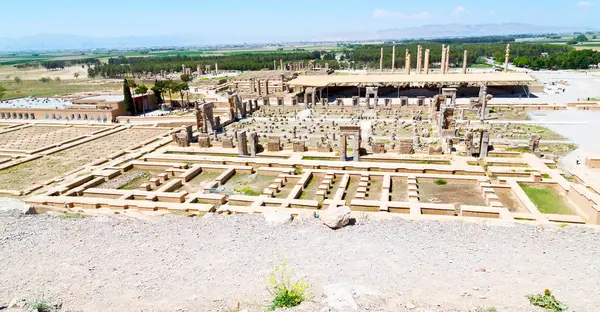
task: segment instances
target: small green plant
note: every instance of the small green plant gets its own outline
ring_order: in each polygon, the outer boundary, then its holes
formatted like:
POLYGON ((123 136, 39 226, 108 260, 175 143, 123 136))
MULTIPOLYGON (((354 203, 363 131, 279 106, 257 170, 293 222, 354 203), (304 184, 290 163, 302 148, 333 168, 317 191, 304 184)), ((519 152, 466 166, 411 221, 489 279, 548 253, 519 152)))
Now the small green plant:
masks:
POLYGON ((78 219, 87 218, 88 216, 84 214, 77 212, 78 213, 66 212, 61 215, 58 216, 59 218, 64 219, 78 219))
POLYGON ((558 312, 567 310, 567 306, 562 303, 556 299, 549 289, 545 289, 544 294, 528 295, 527 297, 532 305, 543 308, 549 311, 556 311, 558 312))
POLYGON ((244 187, 244 188, 237 189, 237 191, 245 195, 252 196, 258 196, 262 194, 262 193, 253 189, 248 187, 244 187))
POLYGON ((53 306, 48 300, 43 297, 42 297, 34 299, 30 302, 30 306, 32 310, 36 310, 40 312, 47 312, 51 311, 53 306))
POLYGON ((543 173, 541 176, 545 179, 550 179, 551 178, 550 174, 547 173, 543 173))
POLYGON ((438 179, 433 182, 437 185, 446 185, 447 183, 447 181, 442 179, 438 179))
POLYGON ((296 167, 294 169, 294 173, 297 175, 301 175, 302 173, 302 168, 296 167))
POLYGON ((267 289, 273 297, 269 310, 273 311, 278 308, 286 308, 298 306, 298 305, 312 296, 308 291, 311 286, 304 279, 293 281, 295 270, 287 268, 287 261, 283 259, 280 266, 274 269, 274 271, 269 275, 267 289))

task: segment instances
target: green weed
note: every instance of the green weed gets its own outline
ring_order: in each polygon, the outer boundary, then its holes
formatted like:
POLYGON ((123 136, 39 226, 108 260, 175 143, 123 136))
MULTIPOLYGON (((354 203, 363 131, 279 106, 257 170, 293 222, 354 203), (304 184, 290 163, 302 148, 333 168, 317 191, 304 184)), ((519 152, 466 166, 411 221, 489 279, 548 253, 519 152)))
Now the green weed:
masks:
POLYGON ((532 305, 543 308, 549 311, 554 311, 558 312, 567 310, 567 306, 562 303, 556 299, 549 289, 545 289, 544 294, 528 295, 527 297, 532 305))
POLYGON ((272 311, 278 308, 288 308, 297 306, 304 301, 310 298, 312 294, 308 292, 311 287, 304 279, 294 281, 295 270, 293 268, 288 270, 287 265, 287 261, 284 259, 279 267, 275 268, 273 272, 269 275, 267 289, 273 297, 273 299, 269 310, 272 311))

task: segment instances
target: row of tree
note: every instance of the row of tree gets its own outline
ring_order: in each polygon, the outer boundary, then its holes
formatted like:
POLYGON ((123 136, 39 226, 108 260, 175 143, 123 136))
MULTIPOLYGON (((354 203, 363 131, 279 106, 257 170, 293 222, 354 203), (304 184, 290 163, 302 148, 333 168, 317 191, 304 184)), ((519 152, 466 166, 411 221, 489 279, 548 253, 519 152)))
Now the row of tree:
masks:
POLYGON ((283 60, 283 63, 312 60, 321 64, 328 62, 333 69, 337 68, 337 63, 335 60, 335 53, 329 53, 325 51, 297 51, 295 52, 263 52, 220 55, 196 56, 181 55, 158 57, 126 57, 110 58, 107 64, 97 65, 88 69, 88 76, 92 78, 98 77, 111 78, 117 78, 124 77, 129 74, 142 74, 147 73, 157 75, 163 70, 170 73, 181 71, 182 64, 195 70, 198 64, 204 69, 204 65, 210 65, 213 69, 216 63, 218 63, 219 70, 239 70, 243 71, 269 69, 273 69, 275 60, 275 66, 280 67, 279 60, 283 60))
POLYGON ((39 61, 15 65, 15 67, 21 69, 38 68, 42 67, 49 70, 57 70, 76 65, 80 65, 84 66, 85 65, 89 66, 96 65, 100 65, 101 63, 99 59, 93 58, 82 58, 84 59, 61 60, 57 60, 39 61))

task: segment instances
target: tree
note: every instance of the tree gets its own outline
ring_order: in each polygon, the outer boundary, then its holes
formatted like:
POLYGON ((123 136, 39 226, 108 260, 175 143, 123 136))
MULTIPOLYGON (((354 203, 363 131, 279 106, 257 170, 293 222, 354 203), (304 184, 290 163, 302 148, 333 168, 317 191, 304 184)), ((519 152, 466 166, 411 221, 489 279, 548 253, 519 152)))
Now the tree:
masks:
POLYGON ((160 104, 164 103, 164 101, 162 97, 162 95, 165 90, 165 86, 164 81, 161 81, 155 80, 155 82, 151 89, 154 94, 155 97, 158 104, 160 104))
POLYGON ((92 79, 95 79, 96 75, 97 77, 97 72, 95 68, 90 67, 89 66, 87 70, 88 72, 88 77, 92 79))
POLYGON ((576 40, 578 42, 586 42, 590 40, 583 34, 581 34, 577 36, 573 39, 576 40))
POLYGON ((148 90, 148 89, 147 85, 146 87, 143 83, 139 85, 138 84, 134 91, 134 94, 146 94, 148 90))
POLYGON ((127 112, 132 113, 133 113, 134 109, 134 105, 133 98, 131 93, 130 86, 129 82, 125 79, 123 85, 124 103, 124 107, 127 112))
POLYGON ((1 85, 0 86, 0 99, 4 96, 6 92, 6 88, 1 85))
POLYGON ((80 74, 77 72, 74 73, 74 78, 77 80, 80 74))
POLYGON ((182 74, 180 77, 180 79, 184 82, 188 83, 192 81, 193 79, 193 77, 191 75, 187 74, 182 74))
POLYGON ((174 92, 179 92, 181 97, 181 103, 182 107, 187 106, 187 104, 184 104, 184 95, 185 91, 189 90, 189 85, 185 82, 172 82, 171 87, 171 91, 174 92))
POLYGON ((15 83, 21 83, 22 81, 20 77, 16 76, 14 78, 15 83))

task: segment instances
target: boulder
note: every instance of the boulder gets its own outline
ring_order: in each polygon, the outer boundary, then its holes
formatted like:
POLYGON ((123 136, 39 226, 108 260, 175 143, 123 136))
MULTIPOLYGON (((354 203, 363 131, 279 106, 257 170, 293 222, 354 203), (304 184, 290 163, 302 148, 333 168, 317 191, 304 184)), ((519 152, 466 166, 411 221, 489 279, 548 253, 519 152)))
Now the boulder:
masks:
POLYGON ((11 198, 0 198, 0 214, 35 214, 33 207, 20 200, 11 198))
POLYGON ((351 210, 348 206, 339 206, 337 207, 331 207, 327 209, 320 212, 319 217, 324 224, 333 229, 337 229, 341 228, 345 226, 349 223, 351 210))
POLYGON ((274 211, 270 212, 265 212, 263 215, 265 219, 266 222, 272 225, 281 225, 286 224, 292 221, 292 215, 289 213, 277 211, 274 211))

